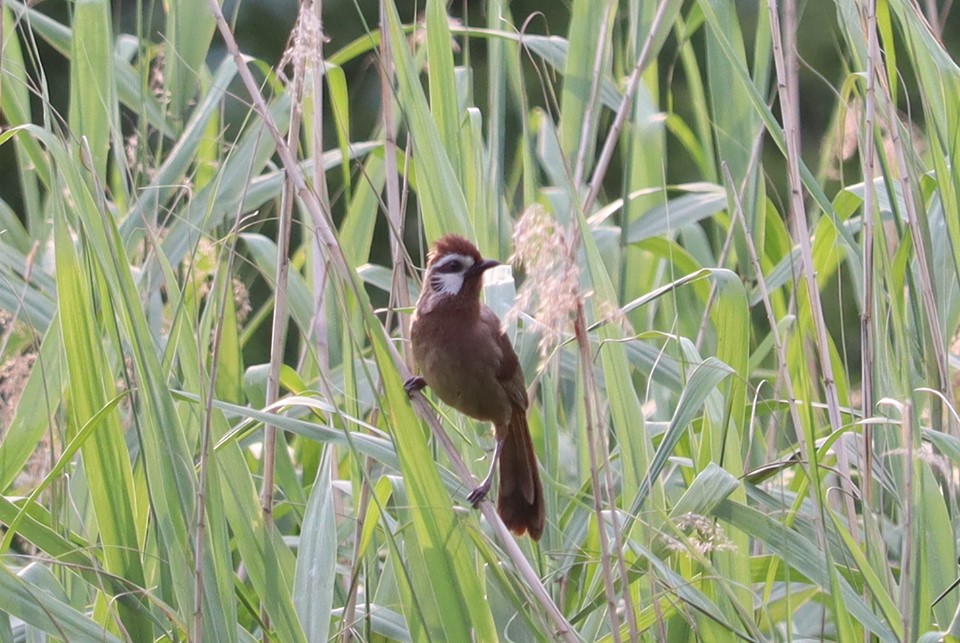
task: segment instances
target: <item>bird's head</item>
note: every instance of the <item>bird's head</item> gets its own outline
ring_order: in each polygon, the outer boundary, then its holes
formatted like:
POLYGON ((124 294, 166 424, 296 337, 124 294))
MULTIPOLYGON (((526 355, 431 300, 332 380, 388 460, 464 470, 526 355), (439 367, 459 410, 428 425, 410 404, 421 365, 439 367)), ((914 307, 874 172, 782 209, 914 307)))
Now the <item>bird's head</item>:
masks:
POLYGON ((479 301, 483 273, 490 268, 499 265, 498 261, 483 258, 477 248, 469 241, 461 236, 449 234, 440 238, 434 243, 428 256, 428 261, 421 299, 428 298, 432 307, 441 303, 457 305, 466 305, 479 301))

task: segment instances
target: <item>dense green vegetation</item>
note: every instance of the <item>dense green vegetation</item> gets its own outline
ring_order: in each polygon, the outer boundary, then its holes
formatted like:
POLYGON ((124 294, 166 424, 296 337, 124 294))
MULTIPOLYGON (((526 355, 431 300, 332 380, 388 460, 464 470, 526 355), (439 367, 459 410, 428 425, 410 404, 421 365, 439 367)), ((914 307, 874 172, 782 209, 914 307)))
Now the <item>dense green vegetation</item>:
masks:
POLYGON ((536 36, 505 0, 491 0, 467 22, 451 19, 445 2, 429 0, 408 15, 386 0, 365 35, 350 43, 325 46, 317 7, 306 1, 283 61, 277 67, 242 55, 212 1, 168 0, 160 37, 140 11, 123 34, 107 0, 77 0, 61 22, 17 0, 3 2, 0 144, 17 163, 0 201, 0 402, 0 640, 69 640, 434 640, 932 640, 957 631, 958 590, 937 598, 956 577, 960 422, 955 401, 960 319, 960 71, 916 7, 905 1, 836 0, 836 48, 846 69, 824 111, 833 115, 825 133, 809 131, 800 109, 798 19, 792 2, 759 5, 744 30, 734 2, 571 0, 567 32, 536 36), (507 320, 531 388, 530 420, 547 498, 547 528, 539 544, 507 534, 489 503, 471 511, 465 497, 486 468, 492 442, 487 428, 424 396, 407 397, 407 324, 427 244, 445 231, 465 234, 489 257, 523 259, 493 275, 485 298, 507 320), (45 70, 59 56, 69 65, 67 110, 56 110, 45 70))

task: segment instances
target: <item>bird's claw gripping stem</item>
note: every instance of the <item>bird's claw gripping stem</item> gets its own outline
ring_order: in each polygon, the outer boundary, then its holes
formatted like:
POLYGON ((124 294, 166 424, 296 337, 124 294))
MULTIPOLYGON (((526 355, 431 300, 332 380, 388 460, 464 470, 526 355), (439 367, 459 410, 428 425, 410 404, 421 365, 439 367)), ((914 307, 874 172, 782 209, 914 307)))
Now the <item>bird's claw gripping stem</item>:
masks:
POLYGON ((424 378, 420 376, 415 376, 408 379, 404 382, 404 388, 409 395, 419 391, 426 387, 427 384, 424 378))
POLYGON ((491 487, 491 482, 489 478, 485 480, 468 495, 468 500, 471 504, 472 507, 476 508, 479 503, 485 498, 491 487))
POLYGON ((503 439, 497 439, 490 465, 488 472, 485 478, 468 496, 468 500, 474 508, 485 498, 491 487, 492 481, 503 445, 503 439))

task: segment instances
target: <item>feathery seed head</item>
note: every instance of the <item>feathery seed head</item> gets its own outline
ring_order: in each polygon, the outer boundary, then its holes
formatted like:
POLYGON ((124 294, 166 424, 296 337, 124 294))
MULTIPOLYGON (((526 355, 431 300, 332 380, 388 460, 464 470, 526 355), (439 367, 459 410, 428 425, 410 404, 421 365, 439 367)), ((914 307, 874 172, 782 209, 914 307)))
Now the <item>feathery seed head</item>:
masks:
POLYGON ((579 305, 580 295, 579 285, 580 279, 579 269, 572 257, 569 235, 542 206, 536 204, 527 208, 517 223, 513 235, 515 250, 514 260, 523 264, 526 269, 526 280, 520 289, 516 306, 517 310, 533 308, 538 331, 541 335, 539 348, 541 357, 546 357, 555 345, 561 340, 565 326, 579 305))

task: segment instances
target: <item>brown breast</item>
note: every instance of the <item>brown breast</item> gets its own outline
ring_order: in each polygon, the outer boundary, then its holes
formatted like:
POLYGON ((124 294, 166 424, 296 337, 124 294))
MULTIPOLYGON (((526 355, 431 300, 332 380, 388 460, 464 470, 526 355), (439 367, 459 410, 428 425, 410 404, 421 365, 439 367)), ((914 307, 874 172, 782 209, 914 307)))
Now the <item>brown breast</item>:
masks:
POLYGON ((482 316, 479 311, 455 310, 439 307, 427 313, 415 316, 411 330, 414 357, 422 376, 440 399, 461 412, 476 419, 501 424, 509 423, 514 403, 500 376, 504 357, 498 322, 495 328, 490 328, 490 316, 496 319, 492 312, 482 316))

